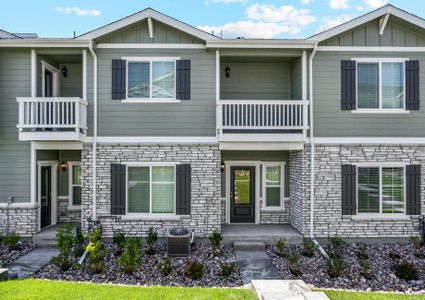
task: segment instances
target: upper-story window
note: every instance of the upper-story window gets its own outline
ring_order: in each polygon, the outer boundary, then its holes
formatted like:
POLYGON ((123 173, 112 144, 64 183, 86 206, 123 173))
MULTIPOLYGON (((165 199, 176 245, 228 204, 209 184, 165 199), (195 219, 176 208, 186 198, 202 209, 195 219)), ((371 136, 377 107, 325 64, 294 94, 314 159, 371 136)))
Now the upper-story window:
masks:
POLYGON ((358 59, 357 62, 357 109, 381 109, 385 110, 398 109, 405 109, 405 96, 404 61, 375 61, 367 60, 363 61, 358 59))
POLYGON ((154 99, 155 100, 172 100, 176 99, 176 60, 153 60, 147 61, 137 60, 135 61, 128 61, 127 88, 127 98, 135 100, 139 99, 144 100, 154 99))

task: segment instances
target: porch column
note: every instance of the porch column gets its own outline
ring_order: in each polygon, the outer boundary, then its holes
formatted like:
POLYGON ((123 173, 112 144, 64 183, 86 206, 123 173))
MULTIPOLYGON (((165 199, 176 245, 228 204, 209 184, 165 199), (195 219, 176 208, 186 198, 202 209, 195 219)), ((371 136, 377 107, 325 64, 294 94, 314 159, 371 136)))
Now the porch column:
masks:
POLYGON ((84 49, 82 51, 82 96, 83 100, 87 100, 87 51, 88 50, 84 49))
POLYGON ((216 134, 220 141, 221 134, 222 114, 222 107, 220 104, 220 51, 216 49, 216 134))
MULTIPOLYGON (((305 101, 304 102, 308 100, 307 97, 307 53, 305 49, 302 54, 301 62, 302 66, 302 101, 305 101)), ((304 125, 303 134, 304 140, 307 140, 307 129, 306 129, 308 125, 308 106, 304 104, 303 107, 303 127, 304 125)))
POLYGON ((32 49, 31 52, 31 97, 37 97, 37 54, 35 49, 32 49))

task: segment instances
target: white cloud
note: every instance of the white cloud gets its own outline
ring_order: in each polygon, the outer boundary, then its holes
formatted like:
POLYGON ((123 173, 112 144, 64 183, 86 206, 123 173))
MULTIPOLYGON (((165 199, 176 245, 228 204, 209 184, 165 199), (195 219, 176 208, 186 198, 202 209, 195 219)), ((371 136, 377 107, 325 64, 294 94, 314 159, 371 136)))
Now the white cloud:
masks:
POLYGON ((248 2, 250 0, 207 0, 203 3, 206 5, 208 5, 211 3, 230 4, 235 3, 239 3, 243 4, 248 2))
POLYGON ((370 7, 371 8, 378 8, 387 4, 388 4, 389 1, 387 0, 364 0, 364 3, 370 7))
POLYGON ((310 10, 306 9, 298 9, 293 6, 286 5, 278 7, 271 5, 261 4, 255 3, 257 4, 252 5, 247 8, 246 13, 248 18, 253 20, 265 22, 275 22, 282 23, 289 26, 303 26, 308 25, 316 21, 316 18, 310 14, 310 10))
POLYGON ((212 26, 206 25, 202 26, 198 26, 198 28, 207 32, 212 32, 213 30, 215 35, 220 35, 221 30, 224 38, 234 38, 238 37, 253 38, 272 38, 278 35, 282 34, 287 33, 291 35, 295 35, 300 33, 300 29, 296 26, 291 26, 274 23, 259 22, 249 21, 240 21, 238 22, 228 23, 221 26, 212 26))
POLYGON ((306 5, 311 3, 315 0, 301 0, 301 4, 306 5))
POLYGON ((351 16, 347 14, 343 14, 335 18, 336 17, 324 17, 322 20, 322 24, 316 32, 317 33, 321 32, 339 25, 348 21, 352 19, 352 16, 351 16))
POLYGON ((363 11, 364 9, 364 7, 362 6, 356 6, 356 10, 359 11, 363 11))
POLYGON ((349 0, 330 0, 329 4, 332 9, 339 10, 345 10, 350 8, 348 1, 349 0))
POLYGON ((98 10, 94 9, 84 9, 77 7, 58 7, 57 6, 56 11, 59 12, 66 14, 74 14, 78 16, 100 16, 101 14, 102 13, 98 10))

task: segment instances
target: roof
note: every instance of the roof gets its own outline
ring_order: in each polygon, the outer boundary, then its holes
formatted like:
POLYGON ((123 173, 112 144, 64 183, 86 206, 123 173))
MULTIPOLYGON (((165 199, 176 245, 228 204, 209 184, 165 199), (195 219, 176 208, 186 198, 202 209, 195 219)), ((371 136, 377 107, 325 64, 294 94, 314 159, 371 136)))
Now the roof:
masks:
POLYGON ((23 39, 34 39, 38 38, 38 35, 35 33, 12 33, 15 35, 23 39))
POLYGON ((146 9, 111 23, 76 37, 76 39, 95 39, 100 37, 111 32, 115 31, 150 17, 156 20, 166 24, 189 34, 205 41, 219 39, 219 38, 211 34, 176 19, 164 14, 157 11, 151 8, 146 8, 146 9))
POLYGON ((20 39, 22 38, 14 34, 1 29, 0 30, 0 39, 20 39))
POLYGON ((425 20, 422 18, 407 12, 392 5, 388 4, 373 11, 348 21, 340 25, 314 35, 308 38, 307 41, 319 42, 323 41, 340 34, 344 32, 352 29, 358 26, 386 15, 392 15, 402 19, 415 25, 425 29, 425 20))

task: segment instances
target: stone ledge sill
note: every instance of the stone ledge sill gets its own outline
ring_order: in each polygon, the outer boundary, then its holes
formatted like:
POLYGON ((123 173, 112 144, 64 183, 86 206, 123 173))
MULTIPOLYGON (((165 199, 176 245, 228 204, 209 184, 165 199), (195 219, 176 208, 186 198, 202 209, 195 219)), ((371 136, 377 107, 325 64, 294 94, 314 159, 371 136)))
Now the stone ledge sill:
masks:
POLYGON ((81 207, 77 207, 69 206, 67 207, 67 211, 81 211, 81 207))
MULTIPOLYGON (((39 208, 39 204, 25 203, 13 203, 9 205, 9 209, 35 209, 39 208)), ((8 208, 8 204, 6 203, 0 203, 0 209, 6 209, 8 208)))
POLYGON ((414 217, 409 215, 410 216, 405 215, 407 216, 391 216, 393 217, 387 216, 354 216, 348 217, 353 221, 409 221, 413 219, 414 219, 414 217))
POLYGON ((156 222, 165 221, 180 221, 182 216, 183 215, 167 216, 139 216, 123 215, 125 216, 121 216, 121 220, 124 221, 158 221, 156 222))

